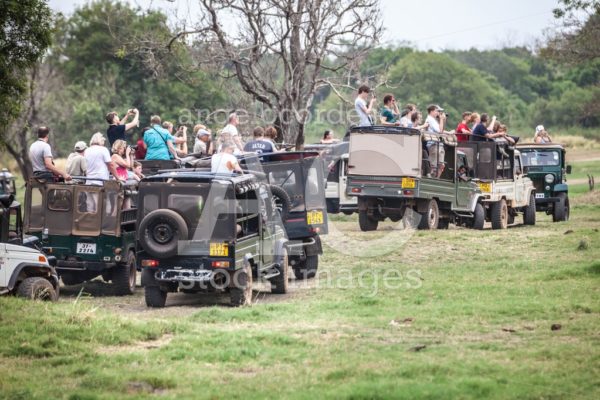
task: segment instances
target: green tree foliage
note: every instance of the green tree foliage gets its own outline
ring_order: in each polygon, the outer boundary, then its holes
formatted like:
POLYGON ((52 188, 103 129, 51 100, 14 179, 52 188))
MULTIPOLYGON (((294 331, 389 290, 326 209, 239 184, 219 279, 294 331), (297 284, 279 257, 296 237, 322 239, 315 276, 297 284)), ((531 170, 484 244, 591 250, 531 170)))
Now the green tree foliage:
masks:
POLYGON ((34 66, 44 54, 51 41, 51 13, 45 1, 41 0, 0 0, 0 105, 0 143, 3 143, 6 128, 12 121, 18 117, 21 109, 22 102, 27 92, 28 82, 28 69, 34 66))
POLYGON ((454 60, 446 54, 415 52, 401 59, 389 72, 390 85, 399 85, 393 92, 402 103, 416 103, 421 109, 425 109, 429 103, 439 104, 444 107, 450 116, 449 123, 454 124, 460 120, 460 116, 464 110, 494 113, 508 123, 514 122, 523 116, 525 107, 523 103, 499 84, 496 78, 454 60))
POLYGON ((166 43, 173 35, 167 24, 166 16, 159 12, 144 13, 126 4, 104 0, 89 4, 79 9, 59 26, 58 42, 49 60, 61 73, 60 79, 64 82, 62 89, 49 94, 44 103, 45 108, 56 132, 56 149, 70 149, 76 140, 88 140, 95 131, 103 131, 107 128, 103 116, 109 111, 115 110, 122 114, 129 108, 137 107, 141 114, 140 130, 148 124, 151 115, 157 114, 176 123, 183 109, 199 110, 213 109, 224 100, 220 90, 211 78, 204 72, 192 67, 189 47, 177 41, 170 48, 154 45, 158 43, 166 43))

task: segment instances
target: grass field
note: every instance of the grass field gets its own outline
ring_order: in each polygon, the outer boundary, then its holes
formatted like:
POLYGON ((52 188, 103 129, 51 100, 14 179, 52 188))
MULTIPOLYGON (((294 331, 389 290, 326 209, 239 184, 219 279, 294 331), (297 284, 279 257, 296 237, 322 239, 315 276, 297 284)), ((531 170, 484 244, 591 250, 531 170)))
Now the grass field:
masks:
MULTIPOLYGON (((12 399, 179 398, 337 398, 360 399, 415 398, 438 399, 457 398, 594 399, 600 396, 600 192, 586 193, 587 183, 574 184, 571 221, 553 224, 550 217, 538 212, 536 227, 513 226, 504 231, 474 231, 456 227, 445 231, 403 233, 394 230, 392 223, 385 223, 378 232, 360 233, 355 217, 333 217, 330 228, 341 233, 346 247, 361 253, 348 254, 327 247, 321 261, 319 279, 293 282, 290 295, 279 296, 260 290, 252 307, 237 309, 222 305, 226 297, 178 295, 169 298, 166 309, 150 310, 145 307, 142 294, 121 298, 101 295, 104 284, 98 281, 64 290, 57 304, 29 302, 10 297, 0 298, 0 398, 12 399)), ((599 161, 574 161, 574 179, 582 180, 588 170, 600 176, 599 161)))

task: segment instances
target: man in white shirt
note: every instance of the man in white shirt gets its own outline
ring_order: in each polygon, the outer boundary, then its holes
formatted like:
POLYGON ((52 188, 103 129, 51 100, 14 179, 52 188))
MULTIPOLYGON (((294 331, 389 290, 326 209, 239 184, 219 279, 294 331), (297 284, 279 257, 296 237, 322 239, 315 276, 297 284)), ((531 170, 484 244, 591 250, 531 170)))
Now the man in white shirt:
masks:
MULTIPOLYGON (((237 127, 239 124, 239 119, 236 113, 231 113, 228 118, 228 124, 222 129, 221 134, 226 134, 233 141, 239 152, 243 152, 243 145, 241 141, 237 127)), ((223 142, 228 140, 222 140, 223 142)))
POLYGON ((104 146, 106 139, 101 133, 97 132, 92 137, 90 141, 90 147, 86 149, 84 156, 87 164, 87 176, 86 184, 102 186, 104 181, 110 178, 109 171, 118 181, 119 179, 114 163, 113 163, 108 149, 104 146), (90 180, 90 178, 96 178, 102 180, 90 180))
POLYGON ((236 145, 230 142, 226 142, 222 144, 222 151, 212 156, 211 161, 211 173, 220 173, 229 174, 235 171, 242 173, 243 172, 236 158, 233 154, 236 145))
MULTIPOLYGON (((444 170, 445 166, 444 162, 445 158, 445 152, 443 143, 440 141, 431 141, 427 142, 428 158, 434 177, 440 177, 444 170)), ((438 105, 431 105, 427 108, 428 114, 426 121, 428 125, 427 131, 431 133, 435 133, 439 134, 444 133, 450 133, 444 131, 444 126, 446 118, 446 115, 438 105)))
POLYGON ((370 116, 373 109, 376 100, 375 96, 372 97, 367 108, 367 99, 370 92, 370 88, 365 85, 361 85, 358 90, 358 95, 355 101, 355 108, 358 115, 360 119, 359 126, 369 126, 374 125, 370 116))

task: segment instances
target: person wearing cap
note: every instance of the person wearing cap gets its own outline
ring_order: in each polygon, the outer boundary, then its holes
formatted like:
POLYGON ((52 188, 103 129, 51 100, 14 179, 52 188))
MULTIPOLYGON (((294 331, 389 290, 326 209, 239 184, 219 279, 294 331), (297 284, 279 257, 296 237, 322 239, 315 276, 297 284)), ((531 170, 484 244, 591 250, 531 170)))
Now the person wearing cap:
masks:
POLYGON ((539 125, 536 127, 536 131, 534 137, 534 142, 538 144, 543 144, 550 143, 553 141, 552 140, 548 133, 545 129, 543 125, 539 125))
POLYGON ((193 130, 195 138, 196 138, 193 150, 193 153, 208 154, 212 154, 212 143, 210 140, 210 133, 203 124, 197 124, 193 130))
POLYGON ((66 170, 69 175, 74 176, 85 176, 87 172, 87 163, 85 158, 84 153, 87 147, 86 143, 83 141, 78 141, 74 147, 74 151, 68 157, 66 164, 66 170))

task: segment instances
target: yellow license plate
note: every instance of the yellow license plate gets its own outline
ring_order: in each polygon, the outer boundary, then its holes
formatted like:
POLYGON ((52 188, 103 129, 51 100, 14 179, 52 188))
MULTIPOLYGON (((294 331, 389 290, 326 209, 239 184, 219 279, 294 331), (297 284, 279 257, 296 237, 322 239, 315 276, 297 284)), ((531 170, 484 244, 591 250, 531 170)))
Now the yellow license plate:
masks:
POLYGON ((317 211, 308 211, 307 214, 307 224, 311 225, 316 224, 323 224, 324 222, 323 211, 319 210, 315 210, 317 211))
POLYGON ((492 188, 492 187, 491 183, 479 182, 479 186, 481 191, 484 192, 491 192, 492 188))
POLYGON ((402 179, 402 188, 404 189, 408 189, 415 188, 415 179, 411 178, 407 178, 405 177, 403 178, 402 179))
POLYGON ((227 257, 228 255, 228 244, 226 243, 210 243, 209 254, 210 256, 221 257, 227 257))

